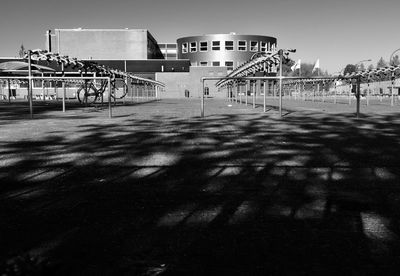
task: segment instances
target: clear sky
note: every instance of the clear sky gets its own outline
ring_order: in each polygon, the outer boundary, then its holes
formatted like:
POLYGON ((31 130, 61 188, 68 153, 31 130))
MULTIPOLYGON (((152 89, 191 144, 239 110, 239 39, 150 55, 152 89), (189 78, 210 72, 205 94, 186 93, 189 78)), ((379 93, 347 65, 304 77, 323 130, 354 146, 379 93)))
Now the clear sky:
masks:
POLYGON ((1 0, 0 9, 0 56, 16 56, 22 42, 26 49, 45 48, 45 30, 59 28, 147 28, 159 42, 175 42, 178 37, 214 33, 260 34, 277 37, 279 47, 297 49, 297 53, 290 56, 296 60, 300 57, 303 62, 313 63, 319 57, 321 68, 333 73, 342 69, 346 64, 368 59, 375 65, 381 56, 387 61, 391 53, 400 47, 400 0, 222 0, 204 0, 198 1, 180 0, 20 0, 1 0))

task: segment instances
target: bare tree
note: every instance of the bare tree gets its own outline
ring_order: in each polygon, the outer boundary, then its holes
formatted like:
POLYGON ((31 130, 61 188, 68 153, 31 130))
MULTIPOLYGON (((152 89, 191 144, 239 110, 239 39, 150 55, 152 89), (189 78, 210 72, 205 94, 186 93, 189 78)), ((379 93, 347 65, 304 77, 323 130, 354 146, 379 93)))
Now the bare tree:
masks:
POLYGON ((400 65, 400 59, 398 55, 395 55, 390 61, 390 65, 392 66, 396 66, 400 65))
POLYGON ((377 68, 386 67, 388 64, 387 63, 383 58, 382 56, 377 63, 377 67, 376 65, 377 68))
POLYGON ((24 43, 22 43, 19 50, 18 54, 20 58, 23 58, 25 54, 25 48, 23 44, 24 43))

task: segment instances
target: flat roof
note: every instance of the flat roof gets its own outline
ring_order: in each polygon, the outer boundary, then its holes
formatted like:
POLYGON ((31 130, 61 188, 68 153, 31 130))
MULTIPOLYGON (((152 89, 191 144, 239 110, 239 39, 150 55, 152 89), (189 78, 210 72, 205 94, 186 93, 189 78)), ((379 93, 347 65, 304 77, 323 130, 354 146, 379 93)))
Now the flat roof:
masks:
POLYGON ((127 28, 117 29, 90 29, 82 28, 64 29, 57 29, 59 28, 53 30, 58 31, 135 31, 148 32, 148 30, 146 29, 131 29, 127 28))

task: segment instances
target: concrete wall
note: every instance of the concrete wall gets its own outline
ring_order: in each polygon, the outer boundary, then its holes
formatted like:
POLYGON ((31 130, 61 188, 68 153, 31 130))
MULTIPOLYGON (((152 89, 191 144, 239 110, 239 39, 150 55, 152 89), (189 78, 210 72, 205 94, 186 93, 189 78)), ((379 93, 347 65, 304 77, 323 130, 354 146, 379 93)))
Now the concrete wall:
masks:
POLYGON ((119 29, 56 29, 52 45, 52 52, 58 52, 62 55, 66 55, 80 59, 106 59, 133 60, 138 59, 143 60, 147 59, 150 54, 148 51, 148 42, 151 38, 148 39, 148 31, 140 29, 133 30, 119 29))
MULTIPOLYGON (((202 86, 201 77, 225 77, 227 74, 227 67, 216 67, 192 66, 190 69, 190 88, 194 97, 201 97, 202 91, 202 86)), ((205 87, 208 87, 209 91, 208 97, 219 98, 225 97, 226 93, 222 91, 218 91, 215 85, 217 81, 215 80, 205 80, 205 87)))
MULTIPOLYGON (((209 76, 210 77, 222 77, 226 76, 227 72, 227 67, 195 67, 190 67, 190 73, 176 73, 162 72, 156 73, 156 80, 160 81, 166 84, 165 92, 162 93, 162 98, 180 98, 185 97, 185 90, 189 90, 189 98, 197 98, 201 97, 202 93, 202 85, 201 78, 209 76)), ((207 80, 204 85, 209 88, 209 93, 208 97, 219 98, 226 97, 226 91, 220 91, 214 86, 217 81, 213 80, 207 80)))
POLYGON ((177 73, 163 72, 160 72, 156 73, 156 80, 163 82, 166 86, 165 91, 161 93, 161 98, 181 98, 185 97, 185 91, 186 89, 190 91, 189 89, 190 77, 190 73, 177 73))

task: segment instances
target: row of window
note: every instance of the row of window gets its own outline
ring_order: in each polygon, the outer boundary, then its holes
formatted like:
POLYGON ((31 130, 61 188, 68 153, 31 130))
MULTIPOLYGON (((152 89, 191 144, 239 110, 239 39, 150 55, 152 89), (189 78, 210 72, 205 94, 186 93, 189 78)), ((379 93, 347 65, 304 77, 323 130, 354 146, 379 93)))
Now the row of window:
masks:
POLYGON ((177 48, 177 44, 175 43, 160 43, 158 44, 161 50, 162 49, 175 49, 177 48))
MULTIPOLYGON (((250 41, 249 46, 247 40, 238 40, 237 43, 237 51, 247 51, 248 45, 251 52, 257 52, 262 51, 260 52, 270 51, 276 47, 276 45, 269 42, 260 41, 262 42, 254 41, 250 41)), ((181 48, 182 53, 186 53, 190 52, 190 53, 199 51, 200 52, 205 52, 209 51, 209 41, 201 41, 199 42, 196 41, 192 42, 188 42, 182 43, 182 50, 181 48)), ((234 51, 234 41, 224 41, 224 44, 222 48, 226 51, 234 51)), ((221 51, 221 41, 211 41, 211 51, 221 51)))
MULTIPOLYGON (((210 62, 204 61, 200 61, 198 65, 195 61, 194 63, 193 61, 192 66, 198 66, 196 65, 203 66, 221 66, 221 62, 219 61, 215 61, 208 63, 210 62)), ((230 70, 233 70, 234 62, 232 61, 225 61, 224 66, 229 67, 226 69, 230 70)))

